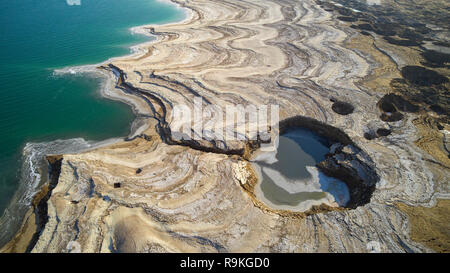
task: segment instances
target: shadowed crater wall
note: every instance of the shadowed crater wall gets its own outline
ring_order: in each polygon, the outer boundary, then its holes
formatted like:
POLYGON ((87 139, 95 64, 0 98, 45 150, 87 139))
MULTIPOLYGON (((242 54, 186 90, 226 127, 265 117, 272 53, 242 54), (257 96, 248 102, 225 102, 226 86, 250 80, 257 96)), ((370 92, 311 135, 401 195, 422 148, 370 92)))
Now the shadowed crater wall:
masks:
POLYGON ((281 121, 279 125, 281 135, 288 130, 296 128, 303 128, 308 129, 325 138, 330 142, 330 150, 323 161, 319 162, 316 166, 326 175, 338 179, 346 183, 350 194, 350 199, 345 206, 347 208, 355 208, 369 203, 377 182, 379 181, 379 177, 375 170, 375 165, 368 155, 355 144, 346 133, 338 128, 332 126, 311 118, 300 116, 296 116, 281 121))

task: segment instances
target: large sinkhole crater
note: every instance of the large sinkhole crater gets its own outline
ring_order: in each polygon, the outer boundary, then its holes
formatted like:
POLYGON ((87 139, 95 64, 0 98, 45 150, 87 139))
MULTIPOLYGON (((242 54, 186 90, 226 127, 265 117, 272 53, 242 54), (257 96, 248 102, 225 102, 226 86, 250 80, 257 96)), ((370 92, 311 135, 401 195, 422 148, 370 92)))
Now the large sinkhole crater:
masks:
POLYGON ((344 132, 334 127, 306 117, 296 117, 280 123, 280 134, 274 143, 273 149, 259 149, 254 153, 251 161, 258 177, 258 181, 253 190, 256 197, 268 207, 278 210, 285 210, 297 212, 305 212, 319 206, 354 208, 369 202, 376 183, 379 179, 375 171, 374 165, 370 158, 361 149, 356 146, 344 132))

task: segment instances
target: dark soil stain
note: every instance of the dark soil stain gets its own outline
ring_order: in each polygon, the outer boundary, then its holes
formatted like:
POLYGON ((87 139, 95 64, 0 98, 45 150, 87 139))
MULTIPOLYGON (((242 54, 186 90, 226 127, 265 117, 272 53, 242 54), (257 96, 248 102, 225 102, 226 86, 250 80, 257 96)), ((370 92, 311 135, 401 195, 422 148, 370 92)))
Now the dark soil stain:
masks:
POLYGON ((444 76, 433 70, 430 70, 420 66, 404 66, 401 70, 402 77, 411 84, 415 85, 424 86, 439 85, 448 82, 448 78, 444 76))

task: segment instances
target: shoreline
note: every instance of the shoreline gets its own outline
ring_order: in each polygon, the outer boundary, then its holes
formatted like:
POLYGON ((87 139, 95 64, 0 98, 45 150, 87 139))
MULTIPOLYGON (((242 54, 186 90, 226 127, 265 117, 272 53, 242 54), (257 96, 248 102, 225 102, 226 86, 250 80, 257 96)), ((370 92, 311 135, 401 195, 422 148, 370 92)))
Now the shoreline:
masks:
MULTIPOLYGON (((140 26, 131 27, 127 30, 133 35, 143 35, 151 39, 144 42, 129 46, 131 53, 120 56, 110 58, 102 62, 95 64, 89 64, 77 66, 69 66, 53 70, 53 76, 57 77, 62 76, 70 76, 72 74, 86 74, 101 79, 101 87, 94 92, 99 92, 103 98, 121 102, 131 107, 134 117, 130 125, 130 130, 127 136, 121 137, 114 137, 97 141, 93 141, 82 138, 78 138, 58 139, 46 142, 26 142, 22 152, 22 170, 24 165, 28 162, 36 177, 30 184, 22 179, 10 203, 0 217, 0 227, 7 227, 7 229, 2 231, 2 235, 0 238, 0 250, 4 248, 9 240, 10 241, 21 228, 21 222, 27 221, 31 203, 32 199, 40 191, 39 188, 46 183, 46 179, 41 178, 42 171, 40 166, 34 167, 33 158, 25 154, 25 149, 34 145, 52 146, 52 143, 66 142, 68 147, 72 144, 85 143, 78 148, 71 149, 70 153, 81 153, 118 143, 128 138, 132 138, 148 128, 148 124, 142 124, 140 119, 141 111, 139 105, 133 97, 126 97, 123 91, 116 88, 117 77, 114 73, 103 70, 100 67, 121 59, 132 58, 138 58, 148 52, 144 47, 158 41, 158 36, 148 32, 147 28, 156 25, 166 25, 182 23, 191 20, 193 15, 188 9, 183 7, 174 1, 168 0, 155 0, 175 6, 176 9, 182 9, 185 11, 182 20, 158 24, 148 24, 140 26), (24 210, 23 208, 18 208, 19 205, 29 207, 22 215, 7 216, 13 211, 24 210), (15 226, 14 230, 8 230, 11 225, 15 226), (21 221, 14 220, 11 222, 10 218, 14 219, 21 218, 21 221), (20 205, 19 200, 22 200, 20 205)), ((63 154, 65 150, 60 150, 55 154, 63 154)), ((44 157, 52 154, 43 154, 42 161, 44 157)))
MULTIPOLYGON (((397 75, 398 71, 379 72, 378 68, 392 67, 392 59, 382 63, 377 43, 367 47, 367 37, 335 19, 337 15, 322 8, 314 1, 306 0, 300 5, 295 1, 211 1, 206 3, 186 3, 192 11, 201 17, 157 27, 158 38, 148 44, 148 50, 137 50, 133 58, 121 57, 110 61, 126 76, 126 83, 140 91, 142 101, 158 98, 153 115, 163 113, 161 119, 169 125, 172 121, 171 108, 175 103, 192 104, 192 95, 198 94, 213 104, 221 105, 242 103, 265 104, 276 101, 280 106, 282 120, 292 126, 309 125, 347 145, 338 147, 351 166, 362 167, 357 160, 367 160, 380 177, 369 203, 351 209, 329 208, 314 208, 310 215, 268 210, 254 195, 255 177, 252 169, 246 170, 245 162, 240 156, 195 149, 188 145, 169 145, 160 138, 165 135, 150 128, 142 129, 145 136, 76 154, 62 154, 58 183, 48 199, 48 220, 32 252, 62 252, 68 240, 76 239, 86 252, 147 252, 226 251, 253 252, 275 251, 286 252, 320 252, 325 251, 352 252, 365 251, 367 241, 379 241, 387 252, 430 252, 429 248, 411 239, 408 229, 410 225, 408 218, 392 204, 398 202, 420 206, 433 204, 442 190, 438 179, 449 175, 426 160, 432 157, 413 145, 419 134, 412 121, 418 117, 412 113, 404 120, 388 124, 393 134, 369 140, 363 136, 366 131, 388 126, 379 119, 381 113, 376 104, 386 91, 369 88, 365 84, 385 85, 368 79, 384 72, 389 80, 397 75), (355 112, 349 115, 340 115, 333 111, 331 97, 356 105, 355 112), (202 245, 197 238, 206 238, 212 245, 202 245), (354 152, 353 142, 362 150, 354 152)), ((113 72, 105 72, 114 80, 113 72)), ((149 125, 156 120, 148 119, 149 125)))

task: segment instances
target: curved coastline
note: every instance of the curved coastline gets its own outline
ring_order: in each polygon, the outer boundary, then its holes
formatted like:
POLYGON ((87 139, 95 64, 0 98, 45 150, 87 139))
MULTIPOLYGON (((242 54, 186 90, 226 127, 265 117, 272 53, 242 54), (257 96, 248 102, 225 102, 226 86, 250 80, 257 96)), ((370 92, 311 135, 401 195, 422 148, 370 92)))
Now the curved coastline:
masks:
MULTIPOLYGON (((419 131, 413 122, 414 114, 388 125, 379 119, 380 112, 375 103, 386 93, 385 80, 398 76, 394 61, 381 54, 377 43, 386 46, 377 39, 361 35, 347 24, 335 20, 336 15, 313 1, 238 1, 186 2, 192 14, 182 23, 138 27, 137 32, 149 30, 159 37, 129 57, 119 57, 111 60, 111 64, 122 69, 121 74, 128 84, 160 99, 153 110, 143 103, 149 97, 128 101, 147 121, 147 126, 137 130, 142 136, 87 151, 82 154, 71 153, 62 155, 59 182, 48 202, 48 221, 32 252, 64 252, 67 241, 77 238, 86 252, 130 251, 135 252, 161 251, 168 252, 203 251, 208 252, 239 251, 318 252, 329 251, 346 252, 365 251, 367 242, 378 241, 386 252, 432 252, 427 246, 412 240, 409 231, 409 218, 394 205, 399 202, 413 206, 433 206, 445 190, 439 189, 439 178, 448 177, 449 173, 438 168, 430 160, 431 156, 414 145, 419 131), (235 154, 215 153, 218 143, 199 143, 204 149, 191 149, 192 145, 168 145, 163 139, 168 132, 154 129, 157 112, 164 112, 164 122, 172 123, 170 110, 174 103, 192 104, 192 94, 199 94, 211 104, 240 103, 266 104, 275 101, 279 102, 283 121, 299 115, 309 124, 326 123, 329 129, 326 133, 333 134, 333 127, 344 134, 333 135, 342 143, 337 149, 350 156, 349 162, 368 160, 380 177, 370 201, 357 208, 349 209, 323 207, 302 215, 271 210, 263 206, 250 189, 256 184, 254 171, 246 160, 235 154), (331 109, 334 98, 355 104, 355 114, 341 115, 331 109), (388 126, 395 134, 369 140, 363 136, 365 132, 388 126), (362 149, 353 149, 352 142, 362 149)), ((109 89, 105 94, 117 99, 125 94, 109 89)), ((105 72, 111 85, 117 76, 110 70, 105 72)), ((232 142, 225 144, 227 150, 236 148, 232 142)))
MULTIPOLYGON (((130 106, 135 116, 132 122, 129 134, 125 137, 118 137, 97 141, 92 141, 81 138, 65 139, 59 139, 52 141, 40 143, 27 142, 22 151, 22 163, 18 189, 16 191, 10 203, 0 218, 0 230, 2 230, 0 237, 0 250, 10 241, 24 224, 24 218, 29 211, 34 197, 39 193, 39 188, 47 182, 47 178, 43 179, 47 174, 45 156, 55 154, 80 153, 110 145, 125 140, 123 139, 132 138, 139 134, 144 130, 148 128, 148 124, 141 122, 139 107, 132 98, 126 97, 122 91, 116 89, 117 75, 110 71, 106 71, 100 67, 110 63, 114 60, 118 60, 124 58, 136 58, 147 53, 146 46, 156 41, 158 36, 151 34, 146 28, 151 25, 158 25, 156 24, 142 25, 129 28, 130 33, 134 35, 143 35, 149 37, 151 40, 129 46, 130 54, 110 58, 100 63, 77 66, 72 66, 56 69, 52 72, 54 76, 69 76, 75 74, 89 74, 89 76, 101 79, 101 87, 97 90, 104 98, 119 101, 130 106)), ((155 0, 172 5, 177 9, 183 9, 184 13, 183 17, 174 21, 166 22, 161 24, 181 23, 191 20, 192 14, 188 9, 183 8, 178 4, 169 0, 155 0)))

